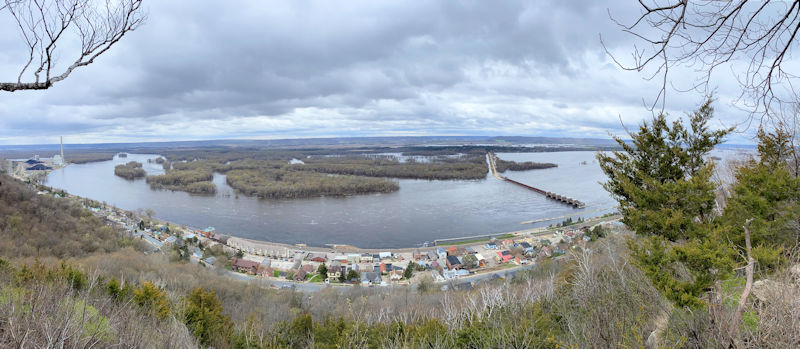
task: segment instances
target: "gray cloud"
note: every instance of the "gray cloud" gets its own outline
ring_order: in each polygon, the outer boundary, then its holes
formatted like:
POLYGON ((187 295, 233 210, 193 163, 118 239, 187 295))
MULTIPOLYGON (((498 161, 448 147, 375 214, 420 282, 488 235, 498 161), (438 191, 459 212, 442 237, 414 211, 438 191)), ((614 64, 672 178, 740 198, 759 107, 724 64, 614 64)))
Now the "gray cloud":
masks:
MULTIPOLYGON (((149 1, 149 21, 94 64, 75 72, 71 77, 45 92, 0 93, 0 144, 52 142, 51 138, 62 134, 81 142, 357 135, 416 134, 503 134, 604 137, 608 131, 620 133, 619 116, 632 125, 650 114, 642 107, 642 98, 651 98, 658 86, 636 74, 619 70, 604 54, 597 35, 602 34, 610 48, 626 52, 631 49, 629 40, 607 19, 607 8, 620 18, 635 15, 635 5, 617 1, 529 1, 517 2, 463 1, 414 2, 386 1, 329 2, 325 1, 262 1, 208 2, 201 5, 191 0, 149 1), (23 130, 37 135, 21 137, 23 130)), ((17 37, 4 36, 0 41, 0 80, 14 79, 24 57, 17 37)), ((699 100, 698 95, 674 97, 673 110, 690 110, 699 100)), ((0 27, 5 33, 15 30, 4 13, 0 13, 0 27)), ((742 117, 742 113, 723 106, 729 121, 742 117)))

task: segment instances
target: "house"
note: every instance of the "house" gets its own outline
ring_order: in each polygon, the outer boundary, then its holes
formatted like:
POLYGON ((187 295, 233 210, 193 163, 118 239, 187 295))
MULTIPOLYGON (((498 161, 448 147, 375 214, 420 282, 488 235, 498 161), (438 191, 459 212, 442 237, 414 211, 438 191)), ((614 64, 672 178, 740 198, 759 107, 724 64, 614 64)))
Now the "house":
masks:
POLYGON ((342 267, 339 265, 331 265, 328 269, 328 278, 331 279, 339 279, 342 274, 342 267))
POLYGON ((519 244, 523 249, 524 253, 528 254, 529 253, 533 253, 534 249, 533 247, 530 243, 526 242, 523 242, 519 244))
POLYGON ((447 255, 447 251, 443 248, 439 247, 440 248, 437 248, 438 259, 443 261, 446 259, 447 255))
POLYGON ((226 245, 230 237, 230 236, 219 233, 214 233, 211 237, 212 240, 219 242, 224 245, 226 245))
POLYGON ((501 251, 497 252, 498 258, 498 263, 505 263, 509 261, 513 258, 513 256, 509 250, 503 250, 505 251, 501 251))
POLYGON ((205 237, 210 238, 216 233, 216 231, 214 227, 213 227, 209 227, 205 229, 200 233, 205 237))
POLYGON ((214 266, 215 260, 216 262, 216 257, 211 256, 213 257, 209 257, 204 260, 205 264, 206 264, 210 266, 214 266))
POLYGON ((541 239, 540 242, 542 246, 547 246, 551 245, 551 241, 548 239, 541 239))
POLYGON ((459 254, 458 248, 454 246, 452 246, 447 249, 447 255, 450 256, 458 256, 459 254))
POLYGON ((479 253, 477 253, 474 255, 477 260, 480 267, 484 267, 486 265, 486 261, 485 257, 481 254, 479 253))
POLYGON ((416 261, 422 260, 423 258, 427 257, 427 254, 424 254, 419 251, 420 250, 415 250, 412 255, 412 258, 416 261))
POLYGON ((452 279, 457 277, 458 275, 458 271, 454 269, 445 269, 444 271, 443 269, 442 275, 444 278, 445 279, 452 279))
POLYGON ((385 273, 387 271, 386 266, 386 264, 382 262, 383 263, 380 263, 379 267, 380 273, 385 273))
POLYGON ((391 252, 379 252, 379 254, 378 254, 380 259, 384 259, 391 258, 392 256, 391 252))
POLYGON ((257 273, 260 263, 243 259, 233 258, 232 261, 232 268, 234 271, 243 272, 254 275, 257 273))
POLYGON ((268 266, 264 267, 266 266, 261 265, 258 270, 258 275, 262 277, 272 277, 274 274, 274 270, 272 267, 268 266))
POLYGON ((303 266, 299 269, 304 271, 307 273, 314 273, 316 269, 315 269, 313 265, 309 264, 304 264, 306 265, 301 265, 303 266))
POLYGON ((167 244, 171 245, 176 243, 177 239, 177 237, 175 236, 168 236, 164 241, 165 244, 167 244))
POLYGON ((515 244, 515 242, 511 239, 504 239, 502 243, 506 248, 510 248, 514 246, 515 244))
POLYGON ((486 249, 497 249, 498 247, 496 242, 495 241, 491 241, 485 245, 486 249))
POLYGON ((393 281, 398 281, 402 279, 403 277, 403 272, 398 270, 397 270, 390 272, 390 280, 393 281))
POLYGON ((41 171, 50 170, 53 168, 44 165, 42 164, 37 164, 25 169, 28 171, 41 171))
POLYGON ((438 258, 438 254, 434 251, 429 251, 428 250, 427 255, 428 260, 432 260, 431 261, 439 259, 438 258))
POLYGON ((196 234, 192 233, 186 233, 183 235, 183 239, 186 240, 191 240, 195 238, 196 238, 196 234))
POLYGON ((323 263, 327 262, 327 255, 324 253, 314 252, 309 254, 307 258, 311 261, 323 263))
POLYGON ((260 264, 258 268, 258 275, 266 277, 267 276, 272 276, 273 274, 273 269, 271 266, 271 260, 269 259, 264 259, 260 264))
POLYGON ((449 269, 460 269, 462 266, 461 261, 455 256, 447 256, 446 262, 449 269))
POLYGON ((362 272, 360 276, 361 282, 364 283, 380 284, 382 280, 381 275, 380 273, 374 272, 362 272))
POLYGON ((295 281, 299 281, 297 282, 303 281, 305 280, 307 273, 305 270, 301 269, 295 272, 292 278, 294 282, 295 281))
POLYGON ((192 256, 195 258, 200 259, 203 257, 203 253, 201 249, 199 247, 195 247, 192 256))
POLYGON ((365 253, 361 255, 360 259, 360 263, 372 263, 373 261, 373 256, 370 254, 365 253))
POLYGON ((359 254, 348 254, 347 257, 347 262, 350 264, 356 264, 360 262, 361 255, 359 254))

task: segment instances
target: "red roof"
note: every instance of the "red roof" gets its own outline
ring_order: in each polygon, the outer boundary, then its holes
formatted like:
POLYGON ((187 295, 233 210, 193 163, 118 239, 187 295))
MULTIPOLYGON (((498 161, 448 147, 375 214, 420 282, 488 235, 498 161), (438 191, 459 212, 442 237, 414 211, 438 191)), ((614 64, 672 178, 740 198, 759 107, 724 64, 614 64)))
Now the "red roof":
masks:
POLYGON ((257 269, 258 268, 260 264, 257 262, 241 259, 234 258, 232 262, 232 265, 236 267, 245 268, 253 268, 257 269))
POLYGON ((501 258, 502 262, 506 262, 512 259, 513 257, 513 256, 510 252, 510 251, 505 250, 507 251, 501 251, 497 252, 498 256, 501 258))

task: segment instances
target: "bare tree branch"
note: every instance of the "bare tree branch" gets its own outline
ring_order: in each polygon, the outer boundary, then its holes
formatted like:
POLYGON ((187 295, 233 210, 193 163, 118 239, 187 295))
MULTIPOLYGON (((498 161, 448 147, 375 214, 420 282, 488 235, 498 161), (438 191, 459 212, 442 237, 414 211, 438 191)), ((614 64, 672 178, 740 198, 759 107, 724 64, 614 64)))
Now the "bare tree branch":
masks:
POLYGON ((626 63, 616 57, 601 40, 608 54, 618 66, 626 70, 645 72, 647 81, 657 77, 662 79, 661 87, 651 106, 651 110, 660 107, 663 111, 668 92, 666 87, 670 71, 679 66, 694 70, 697 78, 687 90, 696 90, 707 93, 713 88, 712 75, 720 66, 746 62, 744 72, 733 74, 742 87, 738 100, 752 115, 769 116, 780 110, 796 108, 798 101, 792 87, 798 76, 783 68, 785 63, 796 43, 800 26, 800 0, 778 1, 754 1, 742 0, 726 1, 704 0, 638 0, 642 13, 629 24, 622 23, 609 14, 612 21, 624 32, 645 43, 644 49, 634 45, 633 62, 626 63))
POLYGON ((54 83, 64 80, 77 68, 89 65, 118 42, 128 33, 138 28, 146 20, 142 6, 142 0, 0 0, 0 13, 7 11, 14 20, 25 44, 28 56, 15 82, 0 82, 0 91, 39 90, 50 88, 54 83), (66 46, 66 42, 76 37, 81 44, 77 58, 65 67, 58 69, 57 58, 62 54, 58 46, 66 46))

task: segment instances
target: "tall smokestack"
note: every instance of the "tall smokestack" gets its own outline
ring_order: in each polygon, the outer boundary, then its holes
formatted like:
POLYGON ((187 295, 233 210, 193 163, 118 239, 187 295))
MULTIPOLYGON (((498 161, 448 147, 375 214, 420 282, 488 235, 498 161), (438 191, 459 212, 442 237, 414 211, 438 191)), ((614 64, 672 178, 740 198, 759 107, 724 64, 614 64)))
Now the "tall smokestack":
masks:
POLYGON ((65 163, 66 163, 65 161, 63 147, 63 136, 61 136, 60 139, 61 146, 60 151, 61 149, 61 154, 62 162, 65 163))

